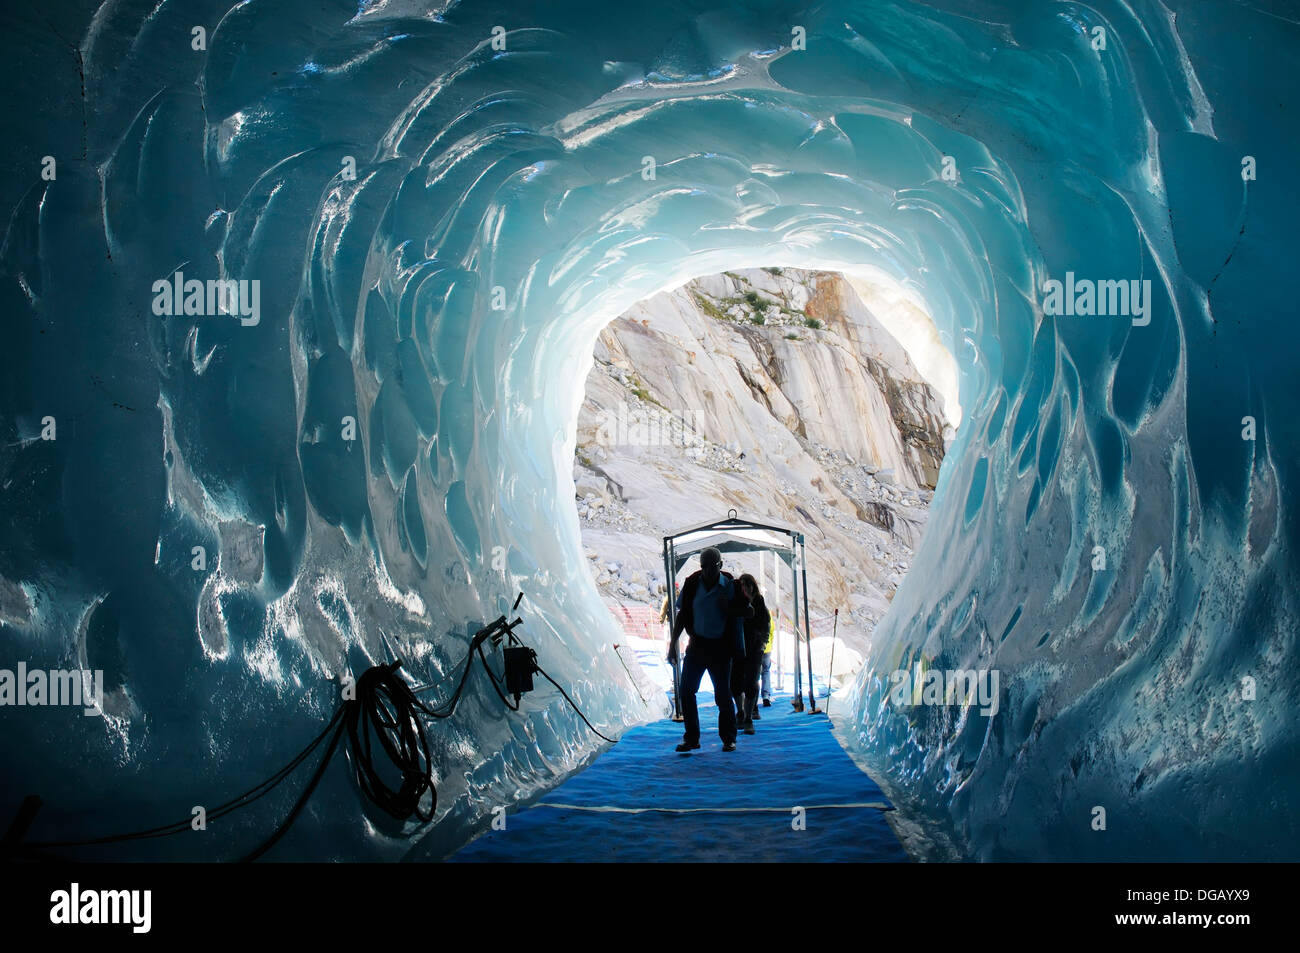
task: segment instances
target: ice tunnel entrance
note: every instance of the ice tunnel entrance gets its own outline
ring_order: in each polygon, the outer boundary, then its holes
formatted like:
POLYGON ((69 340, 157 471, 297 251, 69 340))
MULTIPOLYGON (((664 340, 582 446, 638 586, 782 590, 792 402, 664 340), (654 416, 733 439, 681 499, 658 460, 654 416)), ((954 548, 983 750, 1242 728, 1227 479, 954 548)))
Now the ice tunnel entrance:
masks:
MULTIPOLYGON (((797 595, 785 563, 774 554, 724 552, 727 572, 754 576, 779 621, 766 682, 788 697, 810 677, 821 695, 856 675, 868 650, 870 631, 889 606, 923 534, 926 516, 960 412, 955 361, 942 344, 922 301, 884 275, 865 276, 770 266, 706 276, 638 303, 601 330, 577 425, 574 480, 585 555, 602 597, 622 631, 616 652, 637 657, 657 692, 672 685, 672 671, 664 661, 665 574, 659 548, 666 532, 741 509, 745 518, 794 526, 809 537, 810 626, 799 623, 799 654, 791 621, 797 595)), ((681 567, 673 589, 696 567, 681 567)))
MULTIPOLYGON (((9 187, 14 210, 1 254, 13 335, 3 353, 6 482, 0 622, 31 665, 57 669, 71 657, 110 669, 103 717, 16 722, 0 743, 10 761, 40 751, 34 780, 73 817, 102 809, 145 827, 156 790, 183 797, 266 776, 292 737, 313 736, 337 704, 339 680, 400 656, 414 676, 437 683, 456 667, 475 628, 507 611, 522 588, 528 637, 586 712, 608 733, 649 718, 610 647, 615 627, 585 559, 573 477, 584 382, 602 329, 638 302, 702 276, 774 267, 883 275, 924 302, 957 376, 939 390, 961 413, 909 577, 876 625, 865 669, 845 705, 854 746, 889 762, 878 775, 952 830, 966 856, 1004 859, 1281 855, 1294 786, 1296 462, 1287 293, 1273 266, 1294 198, 1285 175, 1290 134, 1222 56, 1215 18, 1194 4, 983 4, 978 17, 937 2, 818 5, 792 48, 792 23, 762 4, 627 6, 616 16, 590 16, 586 4, 540 4, 495 23, 487 7, 422 19, 410 4, 374 4, 301 27, 291 4, 238 4, 213 30, 206 56, 174 55, 192 25, 170 4, 139 22, 134 4, 107 4, 84 23, 83 50, 57 36, 12 58, 15 76, 70 83, 37 91, 9 187), (890 704, 881 674, 944 669, 1001 671, 997 713, 890 704), (256 321, 148 306, 182 264, 189 281, 260 282, 256 321), (1099 312, 1092 294, 1059 311, 1060 288, 1144 288, 1137 313, 1099 312), (1094 836, 1088 814, 1103 795, 1123 802, 1112 837, 1094 836), (211 751, 187 773, 157 753, 211 751), (193 717, 173 718, 179 690, 193 717)), ((323 780, 321 809, 286 846, 308 856, 432 856, 474 831, 484 804, 525 799, 560 781, 596 750, 587 727, 556 694, 540 693, 508 718, 482 683, 435 753, 441 816, 394 836, 367 827, 345 775, 323 780)), ((1286 58, 1252 54, 1284 75, 1286 58)))

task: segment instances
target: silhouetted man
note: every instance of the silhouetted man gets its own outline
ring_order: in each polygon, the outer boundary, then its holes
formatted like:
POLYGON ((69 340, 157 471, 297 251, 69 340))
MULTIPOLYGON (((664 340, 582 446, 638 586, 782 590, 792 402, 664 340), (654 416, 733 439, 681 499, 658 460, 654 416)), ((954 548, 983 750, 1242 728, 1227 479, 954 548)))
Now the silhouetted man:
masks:
POLYGON ((677 641, 683 629, 690 637, 681 672, 679 691, 685 726, 684 738, 676 751, 687 752, 699 748, 700 728, 696 696, 704 671, 709 672, 719 713, 719 731, 724 751, 734 751, 737 731, 736 715, 730 689, 730 676, 733 659, 744 659, 744 637, 738 619, 752 617, 754 610, 731 576, 721 571, 721 554, 716 548, 707 548, 700 553, 700 569, 686 579, 681 591, 680 606, 670 644, 668 659, 675 662, 677 641))

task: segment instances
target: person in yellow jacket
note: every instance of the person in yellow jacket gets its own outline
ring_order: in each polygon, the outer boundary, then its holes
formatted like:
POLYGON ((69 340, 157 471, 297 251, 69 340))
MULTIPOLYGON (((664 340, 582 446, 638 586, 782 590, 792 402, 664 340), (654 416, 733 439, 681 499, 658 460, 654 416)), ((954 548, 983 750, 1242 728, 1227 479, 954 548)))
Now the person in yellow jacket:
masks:
MULTIPOLYGON (((768 639, 763 648, 763 658, 761 666, 761 695, 763 707, 771 707, 771 653, 775 644, 775 639, 780 613, 780 609, 775 609, 770 614, 770 623, 768 639)), ((753 717, 758 720, 762 717, 755 711, 753 717)))

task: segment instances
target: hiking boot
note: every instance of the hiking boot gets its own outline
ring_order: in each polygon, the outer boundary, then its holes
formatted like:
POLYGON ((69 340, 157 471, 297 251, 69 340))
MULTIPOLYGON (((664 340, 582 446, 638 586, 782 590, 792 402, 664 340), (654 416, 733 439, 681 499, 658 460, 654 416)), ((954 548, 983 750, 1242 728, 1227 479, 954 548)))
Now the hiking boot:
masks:
POLYGON ((751 715, 751 720, 761 720, 761 716, 757 710, 751 715))
POLYGON ((697 750, 701 747, 698 741, 694 742, 684 741, 676 746, 675 751, 685 753, 693 750, 697 750))
POLYGON ((771 702, 770 698, 763 698, 762 703, 764 707, 771 707, 771 702))
POLYGON ((723 744, 722 749, 725 752, 732 752, 736 750, 736 744, 734 740, 729 741, 725 741, 723 744))
POLYGON ((754 728, 751 722, 747 722, 742 728, 743 733, 747 735, 753 735, 756 733, 754 728))

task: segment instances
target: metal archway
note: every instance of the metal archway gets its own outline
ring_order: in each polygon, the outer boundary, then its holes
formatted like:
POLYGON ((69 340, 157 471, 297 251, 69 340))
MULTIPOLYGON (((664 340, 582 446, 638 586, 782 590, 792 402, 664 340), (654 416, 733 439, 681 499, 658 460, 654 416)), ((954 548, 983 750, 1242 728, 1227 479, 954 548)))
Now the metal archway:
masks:
MULTIPOLYGON (((801 532, 783 526, 740 519, 733 508, 725 519, 687 527, 663 537, 663 558, 668 597, 668 619, 671 631, 675 629, 677 611, 676 576, 692 556, 711 546, 723 553, 742 552, 771 552, 791 567, 795 639, 794 666, 795 686, 794 709, 804 711, 802 667, 799 644, 800 612, 801 606, 808 670, 808 713, 818 713, 813 690, 810 624, 807 585, 805 540, 801 532)), ((679 697, 680 661, 673 661, 673 720, 682 721, 679 697)))

